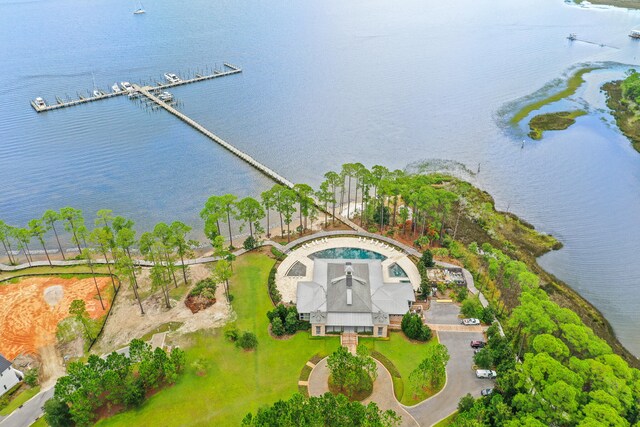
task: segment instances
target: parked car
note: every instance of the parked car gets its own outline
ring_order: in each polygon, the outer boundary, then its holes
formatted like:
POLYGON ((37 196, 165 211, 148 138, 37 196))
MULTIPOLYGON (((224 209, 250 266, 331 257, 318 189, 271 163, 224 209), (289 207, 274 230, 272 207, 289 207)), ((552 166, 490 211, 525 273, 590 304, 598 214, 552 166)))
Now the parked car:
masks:
POLYGON ((470 346, 475 349, 482 348, 486 345, 486 342, 477 340, 474 340, 470 342, 470 346))
POLYGON ((476 376, 479 378, 483 378, 492 379, 497 377, 497 373, 496 372, 492 370, 483 369, 479 369, 477 370, 476 371, 476 376))
POLYGON ((481 395, 484 396, 488 396, 492 394, 493 390, 493 388, 486 388, 481 391, 481 395))
POLYGON ((462 319, 462 324, 467 325, 480 325, 480 320, 476 318, 464 318, 466 319, 462 319))

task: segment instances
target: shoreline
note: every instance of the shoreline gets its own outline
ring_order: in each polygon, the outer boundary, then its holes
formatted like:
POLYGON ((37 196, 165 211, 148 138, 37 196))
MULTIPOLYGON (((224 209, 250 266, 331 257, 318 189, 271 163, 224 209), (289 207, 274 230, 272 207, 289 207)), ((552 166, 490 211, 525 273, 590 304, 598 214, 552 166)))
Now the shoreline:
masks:
POLYGON ((602 86, 602 90, 606 93, 606 103, 616 121, 616 124, 621 133, 629 140, 632 146, 636 151, 640 152, 640 126, 635 122, 635 130, 632 121, 638 116, 623 102, 622 89, 622 80, 619 80, 606 83, 602 86))
MULTIPOLYGON (((636 10, 640 9, 640 0, 589 0, 590 3, 594 5, 599 5, 616 7, 621 8, 632 9, 636 10)), ((575 3, 579 5, 582 3, 582 0, 576 0, 575 3)))

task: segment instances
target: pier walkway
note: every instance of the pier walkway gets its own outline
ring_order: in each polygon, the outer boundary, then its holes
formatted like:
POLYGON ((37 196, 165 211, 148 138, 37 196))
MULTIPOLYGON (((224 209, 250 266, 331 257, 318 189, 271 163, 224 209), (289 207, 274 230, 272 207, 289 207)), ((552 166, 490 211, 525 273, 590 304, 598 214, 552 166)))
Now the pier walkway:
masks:
POLYGON ((213 133, 197 122, 176 109, 170 105, 162 101, 151 92, 154 88, 148 86, 142 87, 137 85, 133 85, 134 91, 146 97, 158 105, 207 137, 223 147, 258 170, 271 178, 275 181, 281 184, 291 188, 294 184, 279 174, 256 160, 248 154, 238 149, 213 133))
MULTIPOLYGON (((78 105, 111 98, 124 95, 132 95, 134 92, 122 89, 116 92, 111 92, 96 96, 82 97, 74 100, 64 101, 58 98, 56 104, 41 106, 32 101, 31 104, 35 111, 39 113, 78 105)), ((243 69, 225 62, 224 65, 229 71, 222 71, 214 70, 212 75, 201 75, 197 74, 192 78, 169 83, 161 83, 156 86, 149 86, 151 91, 162 91, 174 87, 197 82, 226 76, 241 73, 243 69)))

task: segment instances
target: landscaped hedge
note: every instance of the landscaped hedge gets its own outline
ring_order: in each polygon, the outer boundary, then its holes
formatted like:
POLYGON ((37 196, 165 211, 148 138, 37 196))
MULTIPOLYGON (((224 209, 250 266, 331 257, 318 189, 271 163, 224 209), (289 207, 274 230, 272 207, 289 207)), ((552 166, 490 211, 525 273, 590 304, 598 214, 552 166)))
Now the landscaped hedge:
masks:
POLYGON ((282 301, 282 297, 276 286, 275 278, 278 264, 274 265, 269 274, 268 281, 268 291, 274 305, 282 301))
POLYGON ((286 257, 285 254, 280 251, 274 247, 272 245, 271 250, 271 252, 275 257, 278 261, 282 261, 286 257))

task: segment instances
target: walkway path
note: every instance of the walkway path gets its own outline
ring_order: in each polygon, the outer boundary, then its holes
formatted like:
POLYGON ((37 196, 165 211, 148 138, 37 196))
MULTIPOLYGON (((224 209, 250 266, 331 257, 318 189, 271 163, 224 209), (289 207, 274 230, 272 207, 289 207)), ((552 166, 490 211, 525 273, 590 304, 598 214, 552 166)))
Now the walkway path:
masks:
MULTIPOLYGON (((402 417, 402 427, 415 427, 423 424, 418 424, 404 407, 395 398, 393 390, 393 385, 391 376, 381 363, 376 361, 378 376, 374 383, 372 395, 361 403, 367 404, 372 401, 376 403, 380 409, 385 410, 391 409, 402 417)), ((325 358, 318 363, 311 373, 309 379, 309 392, 310 396, 319 396, 329 391, 328 386, 328 381, 329 371, 327 365, 327 359, 325 358)))

